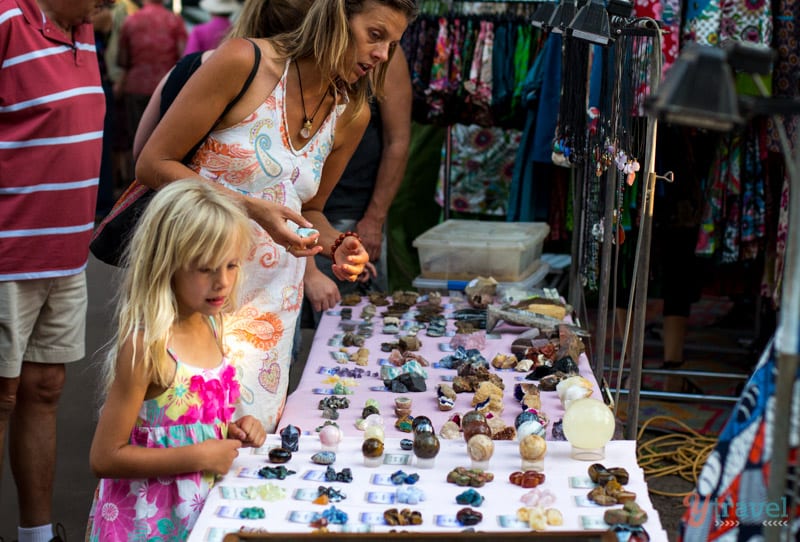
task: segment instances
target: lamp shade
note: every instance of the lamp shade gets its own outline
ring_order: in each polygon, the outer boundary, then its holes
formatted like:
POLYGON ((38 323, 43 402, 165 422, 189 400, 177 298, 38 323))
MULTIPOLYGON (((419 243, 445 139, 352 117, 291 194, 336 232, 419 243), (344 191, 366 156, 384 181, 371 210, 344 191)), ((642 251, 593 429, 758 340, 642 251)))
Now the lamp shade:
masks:
POLYGON ((726 59, 726 53, 722 49, 696 44, 691 44, 686 46, 680 56, 666 74, 663 82, 655 95, 646 102, 647 111, 652 115, 671 123, 720 131, 730 131, 734 125, 743 123, 743 118, 740 116, 732 71, 726 59))
POLYGON ((538 28, 549 29, 549 25, 558 4, 552 1, 546 1, 541 3, 531 17, 531 25, 538 28))
POLYGON ((550 21, 551 31, 555 33, 562 33, 574 18, 577 11, 577 0, 561 0, 556 9, 550 21))
POLYGON ((604 4, 602 0, 589 0, 589 2, 578 10, 574 18, 569 24, 566 32, 574 38, 598 44, 604 46, 608 45, 612 40, 611 38, 609 17, 604 4))
POLYGON ((588 397, 573 401, 566 410, 563 419, 563 428, 565 436, 572 446, 572 457, 581 460, 599 461, 605 457, 605 446, 613 436, 615 428, 615 421, 614 416, 608 406, 598 399, 588 397))

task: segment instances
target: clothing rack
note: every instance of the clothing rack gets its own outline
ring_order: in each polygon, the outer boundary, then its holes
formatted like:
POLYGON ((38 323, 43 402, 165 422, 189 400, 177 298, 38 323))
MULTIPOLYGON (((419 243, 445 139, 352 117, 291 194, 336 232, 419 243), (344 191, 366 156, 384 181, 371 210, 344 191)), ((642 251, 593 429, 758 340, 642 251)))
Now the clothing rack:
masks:
MULTIPOLYGON (((510 13, 502 7, 506 5, 530 6, 528 17, 534 13, 532 7, 541 0, 514 0, 510 1, 494 0, 471 1, 467 0, 452 0, 448 2, 439 1, 421 2, 420 7, 422 15, 439 17, 450 16, 461 18, 477 18, 483 20, 491 17, 493 22, 510 21, 512 17, 519 17, 518 13, 510 13), (492 5, 489 11, 477 9, 480 5, 492 5)), ((453 111, 444 111, 441 115, 442 119, 433 119, 433 123, 438 124, 443 123, 445 130, 442 188, 443 196, 443 218, 447 221, 451 216, 452 178, 453 126, 459 119, 453 117, 453 111)), ((404 48, 413 66, 413 49, 415 44, 404 43, 404 48)), ((489 127, 495 124, 487 124, 480 119, 473 123, 489 127)), ((435 53, 436 41, 428 45, 429 49, 435 53)), ((469 66, 465 64, 461 73, 468 74, 469 66)), ((412 72, 412 83, 418 83, 414 79, 412 72)), ((527 65, 526 70, 531 66, 527 65)))

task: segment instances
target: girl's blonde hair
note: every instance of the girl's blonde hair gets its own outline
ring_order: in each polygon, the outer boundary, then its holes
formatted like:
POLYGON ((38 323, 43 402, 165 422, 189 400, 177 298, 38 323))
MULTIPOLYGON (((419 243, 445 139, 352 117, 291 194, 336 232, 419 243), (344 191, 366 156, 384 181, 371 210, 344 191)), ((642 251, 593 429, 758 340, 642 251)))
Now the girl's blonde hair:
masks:
MULTIPOLYGON (((170 384, 173 367, 167 352, 171 329, 178 319, 178 307, 173 288, 173 277, 178 270, 196 267, 216 268, 225 264, 233 247, 243 261, 250 252, 253 242, 252 226, 245 212, 235 201, 207 183, 196 179, 185 179, 170 183, 155 194, 140 219, 124 256, 125 267, 116 312, 118 328, 106 364, 105 384, 107 390, 114 378, 117 354, 125 341, 132 340, 134 347, 134 359, 138 339, 144 350, 140 358, 153 383, 165 387, 170 384)), ((222 311, 229 312, 237 307, 239 287, 243 280, 240 272, 222 311)), ((222 328, 218 320, 217 333, 221 338, 222 328)))
MULTIPOLYGON (((400 11, 410 23, 417 15, 417 8, 414 0, 316 0, 311 5, 305 18, 296 30, 279 34, 270 39, 289 59, 313 57, 322 76, 323 82, 327 81, 327 86, 342 88, 341 75, 349 73, 356 60, 349 49, 352 42, 349 20, 354 15, 362 12, 370 2, 400 11)), ((383 87, 388 61, 380 63, 372 77, 363 77, 352 84, 345 84, 344 88, 353 107, 355 116, 373 94, 379 97, 383 96, 383 87)))

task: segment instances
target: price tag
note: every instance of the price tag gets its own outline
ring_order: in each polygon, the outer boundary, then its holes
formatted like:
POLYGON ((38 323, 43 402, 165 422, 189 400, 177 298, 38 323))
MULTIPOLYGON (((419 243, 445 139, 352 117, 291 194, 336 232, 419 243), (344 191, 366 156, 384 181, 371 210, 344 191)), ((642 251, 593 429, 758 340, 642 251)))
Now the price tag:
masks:
POLYGON ((372 476, 371 482, 376 485, 390 486, 394 486, 393 482, 390 474, 381 473, 377 473, 372 476))
POLYGON ((229 500, 244 500, 242 499, 250 500, 251 498, 247 493, 246 488, 242 487, 220 486, 220 493, 224 499, 229 500))
POLYGON ((591 489, 595 487, 595 483, 587 476, 570 476, 569 479, 569 485, 571 488, 582 489, 591 489))
POLYGON ((579 495, 574 498, 577 507, 589 507, 596 508, 600 506, 596 503, 590 500, 587 496, 583 495, 579 495))
POLYGON ((335 394, 333 389, 329 388, 312 388, 312 393, 319 395, 333 395, 335 394))
POLYGON ((298 488, 295 492, 293 497, 297 500, 304 501, 314 501, 319 495, 319 490, 310 488, 298 488))
POLYGON ((457 528, 462 526, 457 520, 455 515, 436 515, 434 519, 435 523, 438 527, 453 528, 457 528))
POLYGON ((212 527, 207 530, 204 540, 207 542, 223 542, 225 536, 230 533, 237 531, 235 530, 224 529, 219 527, 212 527))
POLYGON ((325 471, 315 470, 309 470, 303 475, 303 479, 305 480, 319 482, 325 482, 325 471))
POLYGON ((314 512, 308 511, 291 511, 288 517, 288 520, 293 523, 307 524, 314 520, 316 515, 314 512))
POLYGON ((259 474, 259 469, 254 468, 250 467, 243 467, 237 470, 237 477, 251 479, 259 479, 261 478, 259 474))
POLYGON ((609 528, 608 524, 604 521, 602 517, 590 516, 580 516, 581 524, 583 529, 588 530, 595 530, 593 529, 605 530, 609 528))
POLYGON ((384 518, 382 513, 376 512, 365 512, 360 515, 360 520, 362 524, 369 525, 381 525, 385 524, 384 518))
POLYGON ((499 515, 498 518, 498 523, 501 527, 516 530, 529 530, 530 527, 528 523, 518 519, 515 515, 499 515))
POLYGON ((216 515, 221 518, 230 519, 241 519, 240 514, 242 509, 238 507, 234 507, 222 505, 216 510, 216 515))
POLYGON ((383 463, 387 465, 410 465, 412 461, 412 458, 410 454, 386 453, 384 457, 383 463))
POLYGON ((378 504, 385 505, 394 504, 396 496, 394 492, 368 492, 366 495, 366 501, 372 504, 378 504))

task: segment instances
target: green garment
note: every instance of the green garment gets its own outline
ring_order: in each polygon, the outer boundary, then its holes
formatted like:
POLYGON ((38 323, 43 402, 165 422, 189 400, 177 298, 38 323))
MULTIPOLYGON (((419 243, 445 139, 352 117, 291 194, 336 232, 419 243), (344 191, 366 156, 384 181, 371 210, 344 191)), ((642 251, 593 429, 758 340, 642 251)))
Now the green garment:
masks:
POLYGON ((417 250, 412 244, 415 238, 439 223, 441 209, 434 199, 445 133, 445 129, 437 126, 412 123, 412 131, 409 152, 409 159, 403 181, 389 211, 388 219, 387 238, 388 279, 390 291, 412 288, 412 281, 420 274, 420 268, 417 250))

